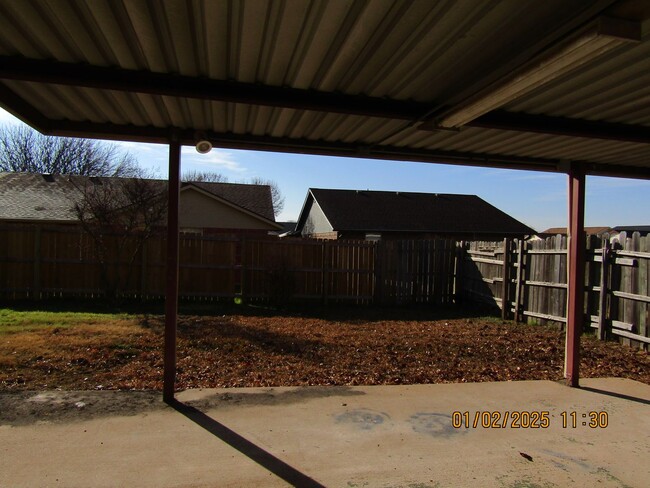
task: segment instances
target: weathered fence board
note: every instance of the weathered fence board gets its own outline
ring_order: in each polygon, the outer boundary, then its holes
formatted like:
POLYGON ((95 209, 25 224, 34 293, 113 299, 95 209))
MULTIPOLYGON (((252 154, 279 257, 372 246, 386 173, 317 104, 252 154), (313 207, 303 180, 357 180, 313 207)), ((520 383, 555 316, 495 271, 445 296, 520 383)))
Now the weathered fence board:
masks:
MULTIPOLYGON (((424 241, 405 240, 372 242, 364 241, 324 241, 245 237, 228 235, 212 236, 180 235, 179 298, 207 300, 223 297, 240 297, 250 301, 273 301, 306 300, 328 302, 397 304, 426 303, 446 304, 454 302, 455 242, 442 240, 424 241)), ((106 288, 106 282, 118 282, 118 296, 152 299, 164 297, 166 240, 161 236, 153 236, 138 250, 134 242, 118 234, 105 236, 106 248, 116 250, 109 256, 98 256, 99 248, 88 235, 75 228, 44 228, 33 226, 2 226, 0 230, 0 296, 7 299, 42 298, 53 296, 101 296, 106 288)))
MULTIPOLYGON (((525 243, 520 241, 508 248, 503 242, 472 242, 465 245, 465 253, 462 282, 462 292, 466 295, 466 299, 494 304, 500 307, 505 318, 513 311, 515 320, 526 320, 531 323, 550 321, 562 325, 566 322, 567 284, 567 237, 558 235, 550 238, 525 243), (499 274, 498 267, 504 268, 507 261, 513 263, 515 273, 507 279, 512 286, 497 289, 499 274), (507 247, 509 258, 504 258, 502 253, 507 247)), ((587 261, 585 269, 585 314, 596 318, 592 326, 598 329, 598 337, 618 336, 623 343, 646 348, 650 335, 648 324, 650 313, 650 280, 648 270, 650 266, 650 236, 642 237, 636 232, 631 238, 622 233, 618 237, 619 242, 611 246, 592 235, 587 240, 587 261), (632 324, 622 330, 620 324, 632 324)))

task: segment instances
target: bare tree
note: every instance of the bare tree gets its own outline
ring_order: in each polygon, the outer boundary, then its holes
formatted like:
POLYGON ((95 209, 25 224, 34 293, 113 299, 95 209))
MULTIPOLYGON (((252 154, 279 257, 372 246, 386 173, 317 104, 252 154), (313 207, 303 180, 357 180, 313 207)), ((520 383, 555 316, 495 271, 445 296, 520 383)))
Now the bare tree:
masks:
POLYGON ((228 182, 227 177, 219 173, 206 171, 188 170, 182 173, 181 179, 182 181, 191 182, 219 182, 224 183, 228 182))
POLYGON ((220 173, 215 173, 211 171, 198 171, 194 169, 189 169, 183 172, 181 176, 181 181, 203 181, 211 183, 228 183, 228 178, 220 173))
POLYGON ((262 185, 267 185, 270 187, 271 191, 272 200, 274 216, 277 217, 282 211, 284 207, 285 199, 278 185, 275 181, 261 178, 259 177, 253 177, 250 182, 251 184, 262 185))
POLYGON ((121 151, 118 145, 89 139, 85 139, 45 136, 25 125, 5 125, 0 128, 0 171, 60 174, 72 174, 90 176, 136 176, 138 172, 137 162, 131 154, 121 151))
POLYGON ((159 181, 142 178, 88 178, 78 188, 81 194, 73 204, 73 209, 84 230, 92 239, 99 264, 102 286, 108 298, 115 299, 129 283, 136 258, 142 250, 145 243, 154 233, 165 225, 167 206, 165 195, 166 186, 159 181))
MULTIPOLYGON (((248 181, 244 181, 241 183, 249 184, 270 186, 273 208, 274 216, 278 216, 283 209, 285 200, 276 181, 264 179, 259 177, 255 177, 248 181)), ((209 182, 227 183, 228 181, 227 177, 219 173, 206 171, 187 170, 181 176, 182 181, 209 182)))

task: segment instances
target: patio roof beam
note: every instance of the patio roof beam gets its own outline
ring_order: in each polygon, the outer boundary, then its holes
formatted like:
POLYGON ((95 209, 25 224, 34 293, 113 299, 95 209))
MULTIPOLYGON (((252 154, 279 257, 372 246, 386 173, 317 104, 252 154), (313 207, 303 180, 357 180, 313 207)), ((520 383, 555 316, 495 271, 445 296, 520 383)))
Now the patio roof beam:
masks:
MULTIPOLYGON (((231 149, 256 150, 292 153, 306 153, 330 156, 353 157, 370 159, 395 160, 429 163, 440 163, 471 166, 554 172, 565 172, 562 161, 558 159, 550 159, 511 156, 507 155, 420 149, 381 145, 372 146, 330 141, 272 137, 268 136, 240 135, 229 133, 205 132, 204 136, 216 146, 231 149)), ((149 126, 142 126, 103 124, 87 122, 57 121, 56 128, 45 132, 50 135, 155 143, 167 143, 169 139, 169 129, 149 126)), ((625 166, 590 162, 584 162, 585 172, 590 175, 650 179, 650 168, 625 166)), ((194 130, 178 130, 179 139, 182 145, 195 145, 197 141, 194 130)))
POLYGON ((48 133, 52 126, 49 119, 44 116, 35 108, 12 90, 0 82, 0 101, 5 109, 13 115, 42 133, 48 133))
MULTIPOLYGON (((257 150, 279 152, 316 154, 330 156, 355 157, 362 158, 444 163, 475 166, 496 167, 507 169, 524 169, 542 171, 557 171, 560 160, 464 152, 420 149, 382 145, 364 145, 331 141, 234 134, 204 131, 201 137, 210 140, 214 146, 231 149, 257 150)), ((64 121, 58 121, 55 129, 48 131, 48 135, 102 139, 151 143, 167 143, 169 136, 169 129, 165 128, 64 121)), ((197 143, 195 131, 178 129, 180 144, 193 146, 197 143)))
MULTIPOLYGON (((501 110, 495 110, 473 120, 464 125, 468 127, 472 127, 520 132, 538 133, 571 137, 577 137, 593 139, 614 140, 623 142, 644 143, 650 143, 650 127, 645 126, 578 119, 523 113, 518 113, 501 110)), ((429 121, 419 124, 418 129, 427 131, 448 130, 442 128, 434 121, 429 121)))
POLYGON ((511 131, 541 133, 564 136, 611 140, 639 143, 650 143, 650 127, 646 126, 602 122, 523 113, 516 113, 498 110, 486 114, 468 123, 467 126, 511 131))
POLYGON ((139 93, 186 98, 288 108, 403 120, 417 120, 431 110, 429 104, 359 95, 352 95, 212 79, 208 78, 95 66, 82 64, 30 59, 14 56, 0 56, 0 79, 4 79, 139 93))

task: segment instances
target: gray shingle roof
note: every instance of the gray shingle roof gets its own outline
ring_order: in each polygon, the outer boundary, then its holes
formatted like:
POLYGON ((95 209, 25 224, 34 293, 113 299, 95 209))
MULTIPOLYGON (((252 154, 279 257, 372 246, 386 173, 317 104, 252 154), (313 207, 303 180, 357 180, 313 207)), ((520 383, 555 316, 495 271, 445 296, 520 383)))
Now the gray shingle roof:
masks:
POLYGON ((520 235, 533 234, 534 230, 518 221, 475 195, 441 194, 377 191, 335 190, 329 189, 309 189, 336 231, 420 232, 455 233, 513 234, 520 235))
MULTIPOLYGON (((81 195, 80 188, 84 188, 89 182, 90 178, 82 176, 64 175, 57 175, 47 178, 40 174, 0 172, 0 220, 75 221, 76 217, 72 211, 72 205, 81 195)), ((270 187, 264 185, 200 182, 202 183, 183 183, 183 186, 192 185, 269 220, 274 221, 270 187)), ((167 180, 152 180, 160 185, 161 194, 165 192, 167 187, 167 180)), ((116 178, 92 178, 103 184, 109 184, 116 178)))
MULTIPOLYGON (((191 184, 246 209, 271 221, 275 221, 272 201, 271 190, 268 185, 261 185, 226 183, 198 182, 191 182, 191 184)), ((183 183, 184 186, 190 183, 183 183)))

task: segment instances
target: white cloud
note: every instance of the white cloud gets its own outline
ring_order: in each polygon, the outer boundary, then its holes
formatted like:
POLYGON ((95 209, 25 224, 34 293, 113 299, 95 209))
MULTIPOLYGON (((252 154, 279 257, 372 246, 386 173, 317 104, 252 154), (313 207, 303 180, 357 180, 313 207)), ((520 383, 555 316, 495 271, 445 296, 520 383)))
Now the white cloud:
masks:
POLYGON ((140 143, 128 141, 111 141, 122 148, 123 150, 135 153, 142 153, 161 152, 168 153, 168 146, 163 144, 158 144, 140 143))
POLYGON ((222 171, 228 171, 240 173, 247 171, 235 158, 234 154, 225 150, 213 149, 209 154, 198 154, 194 147, 182 147, 183 163, 187 163, 199 166, 208 167, 207 170, 222 171))

